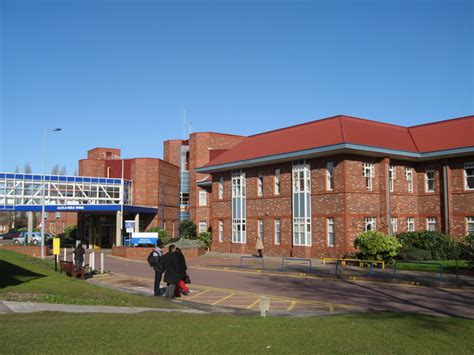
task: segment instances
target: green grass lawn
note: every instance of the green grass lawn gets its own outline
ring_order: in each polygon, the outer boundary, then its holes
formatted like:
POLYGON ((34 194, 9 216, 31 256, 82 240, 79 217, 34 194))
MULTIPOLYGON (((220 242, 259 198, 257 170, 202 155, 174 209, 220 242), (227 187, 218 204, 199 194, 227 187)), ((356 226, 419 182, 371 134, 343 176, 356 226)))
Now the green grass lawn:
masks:
MULTIPOLYGON (((399 262, 397 265, 397 270, 425 271, 428 272, 439 272, 440 268, 439 265, 433 265, 429 264, 423 265, 423 264, 403 262, 399 262)), ((443 273, 451 273, 456 274, 456 265, 454 260, 435 260, 431 261, 426 261, 422 263, 430 263, 443 264, 443 273)), ((461 274, 467 270, 468 270, 468 262, 465 260, 461 260, 458 263, 458 267, 461 274)), ((393 268, 393 265, 388 266, 393 268)))
POLYGON ((441 317, 388 313, 371 313, 305 318, 269 317, 265 318, 222 315, 197 315, 148 313, 132 315, 41 313, 27 314, 10 314, 0 315, 0 353, 157 353, 210 354, 245 353, 250 354, 261 353, 310 354, 325 353, 332 354, 336 353, 351 354, 357 353, 384 354, 392 353, 415 354, 472 354, 474 350, 474 321, 441 317))
POLYGON ((0 249, 0 299, 12 301, 25 301, 68 304, 124 306, 177 308, 176 306, 168 301, 150 296, 144 296, 126 293, 97 286, 82 280, 72 278, 54 271, 54 263, 49 260, 42 260, 30 257, 10 251, 0 249))

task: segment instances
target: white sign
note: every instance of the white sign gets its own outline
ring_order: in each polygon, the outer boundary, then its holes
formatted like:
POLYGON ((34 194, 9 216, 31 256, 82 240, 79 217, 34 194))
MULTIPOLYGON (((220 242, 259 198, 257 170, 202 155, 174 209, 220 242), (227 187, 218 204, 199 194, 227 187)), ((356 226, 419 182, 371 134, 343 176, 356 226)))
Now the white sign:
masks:
POLYGON ((158 233, 150 232, 138 232, 136 233, 132 233, 132 236, 131 241, 132 245, 148 245, 153 244, 151 245, 156 245, 158 238, 158 233))
POLYGON ((133 233, 135 229, 135 221, 133 220, 124 220, 125 224, 126 232, 129 233, 133 233))

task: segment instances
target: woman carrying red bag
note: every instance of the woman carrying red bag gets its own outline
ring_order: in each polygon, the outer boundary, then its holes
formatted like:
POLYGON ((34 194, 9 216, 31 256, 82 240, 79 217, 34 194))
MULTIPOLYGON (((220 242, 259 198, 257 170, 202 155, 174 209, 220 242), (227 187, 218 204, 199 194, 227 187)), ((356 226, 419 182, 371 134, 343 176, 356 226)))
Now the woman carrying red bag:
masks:
POLYGON ((175 296, 180 298, 180 294, 188 295, 189 293, 189 288, 187 287, 185 282, 186 278, 189 278, 186 273, 187 269, 186 260, 185 262, 185 257, 180 248, 176 248, 175 254, 176 253, 178 257, 178 271, 180 279, 178 283, 175 292, 175 296))

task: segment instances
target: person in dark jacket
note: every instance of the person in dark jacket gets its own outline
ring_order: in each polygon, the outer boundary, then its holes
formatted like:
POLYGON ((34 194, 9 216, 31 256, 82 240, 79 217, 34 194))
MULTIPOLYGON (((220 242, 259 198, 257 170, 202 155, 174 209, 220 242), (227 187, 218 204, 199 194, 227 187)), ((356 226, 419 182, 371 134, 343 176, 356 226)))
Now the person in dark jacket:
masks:
POLYGON ((81 243, 79 242, 73 252, 74 254, 75 267, 77 272, 79 272, 82 268, 84 260, 84 257, 85 251, 81 243))
POLYGON ((178 271, 180 279, 177 285, 175 293, 175 296, 179 297, 181 293, 185 295, 189 294, 189 289, 186 285, 185 283, 187 267, 185 257, 180 248, 176 248, 176 253, 178 257, 178 271))
POLYGON ((178 255, 175 253, 176 245, 169 245, 169 252, 163 256, 163 264, 165 271, 164 280, 167 284, 167 288, 165 294, 162 296, 168 298, 173 298, 175 294, 176 285, 180 280, 178 255))
POLYGON ((151 255, 152 259, 152 263, 155 274, 154 285, 154 296, 161 296, 160 282, 161 282, 163 271, 163 251, 161 248, 163 247, 163 243, 159 240, 156 247, 153 251, 151 255))

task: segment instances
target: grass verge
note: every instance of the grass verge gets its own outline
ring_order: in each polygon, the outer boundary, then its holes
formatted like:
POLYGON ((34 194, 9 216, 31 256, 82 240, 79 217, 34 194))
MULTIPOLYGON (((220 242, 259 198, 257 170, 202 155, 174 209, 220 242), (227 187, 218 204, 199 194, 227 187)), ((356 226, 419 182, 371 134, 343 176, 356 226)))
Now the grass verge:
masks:
POLYGON ((201 354, 246 353, 250 354, 267 352, 292 354, 297 353, 315 354, 320 353, 343 354, 368 353, 459 354, 472 354, 474 350, 474 321, 461 319, 392 313, 372 313, 306 318, 247 317, 222 315, 198 315, 147 313, 131 315, 115 314, 88 314, 35 313, 31 314, 0 314, 0 351, 7 353, 181 353, 201 354))
MULTIPOLYGON (((456 262, 453 260, 435 260, 431 261, 426 261, 418 263, 404 262, 397 262, 397 269, 399 270, 422 271, 439 273, 440 269, 439 265, 427 264, 429 263, 434 263, 443 265, 443 272, 455 274, 456 272, 456 262), (425 262, 426 264, 420 264, 425 262)), ((466 273, 469 266, 467 260, 460 260, 458 263, 459 273, 466 273)), ((393 267, 392 265, 389 267, 393 267)))
POLYGON ((176 308, 177 306, 165 300, 149 296, 130 294, 93 285, 85 281, 72 278, 54 271, 53 261, 34 258, 11 251, 0 249, 0 299, 12 301, 25 301, 66 304, 123 306, 138 307, 169 308, 176 308))

